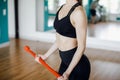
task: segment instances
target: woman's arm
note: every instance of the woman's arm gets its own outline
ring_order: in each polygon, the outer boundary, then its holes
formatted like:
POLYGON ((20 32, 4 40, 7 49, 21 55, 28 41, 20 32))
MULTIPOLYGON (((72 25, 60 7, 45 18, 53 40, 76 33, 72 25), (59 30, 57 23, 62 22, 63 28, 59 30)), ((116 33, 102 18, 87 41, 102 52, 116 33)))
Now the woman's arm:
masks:
POLYGON ((50 48, 44 55, 46 58, 46 59, 53 53, 58 49, 57 42, 55 41, 54 43, 50 48))
POLYGON ((70 75, 70 74, 74 68, 78 63, 80 61, 81 57, 82 56, 86 46, 86 39, 87 25, 87 21, 85 13, 82 7, 78 7, 75 11, 75 13, 74 11, 72 15, 71 13, 71 18, 73 22, 73 24, 76 30, 77 39, 78 45, 78 47, 75 53, 71 62, 69 66, 65 72, 66 74, 70 75))
POLYGON ((58 49, 57 42, 55 41, 51 47, 49 49, 44 55, 40 54, 39 53, 37 57, 36 55, 35 61, 39 63, 39 57, 40 57, 44 60, 45 60, 53 53, 58 49))

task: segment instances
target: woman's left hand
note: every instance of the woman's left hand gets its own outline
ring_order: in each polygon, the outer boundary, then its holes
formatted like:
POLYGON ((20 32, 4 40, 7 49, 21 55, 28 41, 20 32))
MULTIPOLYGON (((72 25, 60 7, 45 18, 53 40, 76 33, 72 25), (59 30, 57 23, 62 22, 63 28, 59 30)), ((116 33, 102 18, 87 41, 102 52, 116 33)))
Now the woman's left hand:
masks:
POLYGON ((60 78, 59 76, 58 80, 68 80, 69 75, 66 73, 64 73, 60 78))

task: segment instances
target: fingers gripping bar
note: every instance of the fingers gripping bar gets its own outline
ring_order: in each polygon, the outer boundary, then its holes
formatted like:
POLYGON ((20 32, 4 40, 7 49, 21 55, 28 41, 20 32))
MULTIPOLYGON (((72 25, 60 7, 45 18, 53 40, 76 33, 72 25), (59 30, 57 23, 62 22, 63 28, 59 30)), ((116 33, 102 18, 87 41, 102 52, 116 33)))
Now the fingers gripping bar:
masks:
MULTIPOLYGON (((60 78, 60 74, 59 74, 54 70, 41 58, 39 58, 39 62, 46 68, 55 76, 58 78, 59 76, 60 78)), ((31 50, 30 50, 29 46, 25 46, 24 49, 35 58, 36 56, 36 54, 31 50)))

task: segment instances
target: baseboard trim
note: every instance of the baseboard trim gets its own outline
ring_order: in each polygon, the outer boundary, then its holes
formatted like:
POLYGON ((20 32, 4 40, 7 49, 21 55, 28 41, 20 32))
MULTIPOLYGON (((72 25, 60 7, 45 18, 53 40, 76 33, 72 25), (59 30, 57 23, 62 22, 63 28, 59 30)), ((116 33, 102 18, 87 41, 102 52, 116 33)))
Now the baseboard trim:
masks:
POLYGON ((0 43, 0 48, 4 48, 3 47, 9 46, 10 42, 6 42, 1 44, 0 43))
POLYGON ((94 38, 88 38, 87 41, 87 47, 90 48, 102 49, 107 50, 115 51, 119 51, 120 53, 120 42, 114 41, 102 40, 94 38))

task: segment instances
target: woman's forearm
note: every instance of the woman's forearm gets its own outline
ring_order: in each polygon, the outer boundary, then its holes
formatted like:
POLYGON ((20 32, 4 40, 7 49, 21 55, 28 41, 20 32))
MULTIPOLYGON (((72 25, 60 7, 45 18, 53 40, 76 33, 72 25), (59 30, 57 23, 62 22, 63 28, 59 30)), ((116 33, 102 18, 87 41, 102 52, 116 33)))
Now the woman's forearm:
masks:
POLYGON ((54 43, 46 53, 45 56, 48 57, 58 49, 58 47, 56 41, 54 43))
POLYGON ((78 63, 80 60, 83 54, 84 50, 85 49, 77 49, 77 51, 76 51, 70 64, 66 71, 66 73, 70 75, 70 74, 74 68, 78 63))

